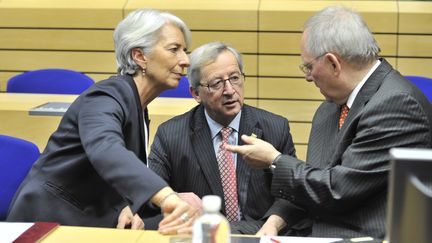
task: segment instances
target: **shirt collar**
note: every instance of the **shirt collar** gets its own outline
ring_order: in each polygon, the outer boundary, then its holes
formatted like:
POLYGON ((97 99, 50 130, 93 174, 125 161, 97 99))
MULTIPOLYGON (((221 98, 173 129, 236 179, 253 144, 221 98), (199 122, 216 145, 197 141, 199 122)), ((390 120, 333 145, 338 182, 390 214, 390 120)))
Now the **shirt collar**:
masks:
MULTIPOLYGON (((212 139, 216 136, 217 136, 220 131, 224 126, 223 126, 215 121, 210 117, 205 109, 204 110, 206 119, 210 129, 212 139)), ((233 130, 237 132, 239 131, 239 127, 241 115, 241 109, 240 111, 231 122, 228 126, 229 127, 233 128, 233 130)))
POLYGON ((362 80, 355 88, 351 93, 347 100, 346 104, 350 109, 353 104, 355 99, 360 90, 367 80, 378 67, 381 63, 381 61, 379 60, 377 60, 373 67, 370 69, 368 73, 364 76, 362 80))

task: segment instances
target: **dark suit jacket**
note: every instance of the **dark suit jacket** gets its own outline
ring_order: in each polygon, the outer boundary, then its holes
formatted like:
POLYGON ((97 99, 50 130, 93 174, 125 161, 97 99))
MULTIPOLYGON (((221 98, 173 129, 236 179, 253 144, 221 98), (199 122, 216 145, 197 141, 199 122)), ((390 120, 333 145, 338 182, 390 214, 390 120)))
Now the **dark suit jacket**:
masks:
POLYGON ((359 92, 340 131, 337 129, 340 109, 335 103, 325 102, 318 108, 313 120, 306 163, 289 156, 282 156, 278 161, 273 180, 272 193, 276 196, 287 199, 293 203, 302 207, 307 211, 307 216, 313 221, 312 236, 331 237, 350 237, 366 235, 384 239, 385 228, 387 197, 387 184, 389 168, 389 149, 393 147, 432 147, 432 107, 425 96, 418 89, 405 79, 384 60, 382 62, 369 78, 359 92))
POLYGON ((97 83, 79 96, 64 115, 58 128, 49 139, 46 149, 31 170, 15 196, 8 217, 7 221, 55 221, 65 225, 75 225, 113 227, 117 225, 117 218, 121 209, 129 204, 133 212, 137 212, 153 195, 167 184, 145 165, 146 159, 143 111, 141 107, 136 86, 131 76, 112 76, 107 80, 97 83))
MULTIPOLYGON (((193 192, 200 197, 211 194, 218 195, 223 199, 223 191, 216 157, 209 127, 206 120, 203 105, 198 105, 190 111, 182 115, 173 118, 158 127, 149 157, 149 167, 166 180, 173 189, 178 192, 193 192)), ((270 208, 274 202, 274 198, 270 193, 272 175, 269 170, 253 169, 246 164, 240 154, 237 158, 236 174, 237 178, 237 189, 239 197, 239 203, 243 220, 259 220, 270 208)), ((239 129, 239 136, 244 134, 248 135, 255 134, 260 138, 269 142, 281 152, 295 156, 295 151, 287 119, 260 109, 245 105, 243 105, 239 129)), ((243 144, 240 136, 237 143, 243 144)), ((222 213, 225 214, 225 207, 222 205, 222 213)))

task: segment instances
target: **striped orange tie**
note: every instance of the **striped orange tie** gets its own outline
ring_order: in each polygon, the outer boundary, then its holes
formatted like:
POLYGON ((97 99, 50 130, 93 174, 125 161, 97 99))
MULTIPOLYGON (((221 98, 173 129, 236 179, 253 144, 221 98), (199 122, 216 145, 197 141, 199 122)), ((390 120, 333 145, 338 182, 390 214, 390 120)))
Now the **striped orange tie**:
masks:
POLYGON ((339 129, 341 129, 342 125, 343 125, 345 120, 347 116, 349 111, 349 107, 348 106, 344 104, 343 106, 342 104, 341 111, 339 121, 339 129))

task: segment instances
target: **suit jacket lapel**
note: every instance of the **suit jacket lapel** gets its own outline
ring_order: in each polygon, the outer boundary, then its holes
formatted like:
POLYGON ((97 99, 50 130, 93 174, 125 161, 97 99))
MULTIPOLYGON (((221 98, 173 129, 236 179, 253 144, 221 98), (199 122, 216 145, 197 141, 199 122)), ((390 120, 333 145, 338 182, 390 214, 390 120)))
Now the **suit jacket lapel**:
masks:
MULTIPOLYGON (((140 138, 139 140, 142 146, 139 146, 144 149, 140 149, 139 158, 147 164, 147 155, 146 151, 148 148, 146 147, 145 140, 144 124, 143 109, 141 105, 141 103, 138 91, 135 83, 131 75, 124 75, 124 77, 127 82, 131 88, 133 92, 134 97, 137 109, 137 113, 139 121, 139 134, 140 138)), ((149 129, 149 125, 150 121, 148 118, 148 111, 145 107, 144 114, 146 117, 146 124, 149 129)), ((148 130, 148 134, 149 134, 149 130, 148 130)))
POLYGON ((338 120, 340 113, 338 106, 336 104, 325 101, 319 108, 318 114, 314 117, 312 126, 313 128, 310 135, 306 161, 312 166, 319 168, 325 168, 328 164, 331 158, 335 151, 337 137, 339 132, 338 129, 338 120))
POLYGON ((381 63, 364 84, 357 95, 345 121, 347 126, 342 127, 341 133, 343 133, 356 116, 367 103, 370 99, 377 91, 381 85, 385 77, 392 69, 391 65, 384 59, 380 59, 381 63))
MULTIPOLYGON (((252 169, 246 163, 241 155, 237 154, 237 164, 236 168, 237 184, 237 188, 239 196, 239 200, 241 207, 246 206, 247 200, 248 185, 249 185, 251 171, 252 169)), ((242 113, 240 121, 238 136, 238 144, 243 146, 244 142, 241 139, 241 135, 245 134, 246 135, 251 135, 253 132, 258 138, 262 138, 262 131, 257 125, 257 120, 251 110, 249 106, 244 105, 242 109, 242 113)))
POLYGON ((333 156, 332 163, 338 162, 341 157, 346 148, 347 145, 342 143, 344 141, 350 141, 350 137, 351 124, 360 113, 360 112, 370 99, 377 91, 381 85, 385 77, 392 69, 391 65, 385 60, 381 58, 381 63, 378 67, 367 80, 364 84, 357 95, 345 121, 344 125, 338 134, 338 141, 337 145, 336 150, 333 156))
MULTIPOLYGON (((198 162, 204 174, 211 189, 214 194, 220 196, 223 201, 224 195, 222 186, 220 182, 220 175, 217 161, 213 146, 210 130, 207 123, 204 113, 204 109, 202 105, 199 105, 192 116, 191 126, 190 126, 192 134, 191 137, 191 141, 193 148, 195 154, 198 162)), ((226 208, 222 207, 223 212, 226 208)))

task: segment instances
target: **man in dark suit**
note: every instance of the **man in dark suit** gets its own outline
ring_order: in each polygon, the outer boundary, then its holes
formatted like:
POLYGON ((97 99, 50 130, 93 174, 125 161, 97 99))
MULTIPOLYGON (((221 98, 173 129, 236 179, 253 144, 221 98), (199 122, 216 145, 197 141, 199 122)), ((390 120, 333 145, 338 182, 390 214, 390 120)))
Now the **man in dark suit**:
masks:
POLYGON ((223 200, 222 212, 231 222, 233 232, 254 234, 258 231, 264 222, 264 216, 282 214, 280 204, 282 200, 278 202, 270 194, 272 175, 268 169, 254 169, 248 166, 241 157, 231 153, 226 156, 232 158, 230 163, 233 169, 231 172, 220 172, 221 161, 219 160, 223 139, 220 135, 221 128, 228 127, 233 130, 228 139, 228 143, 233 144, 243 143, 238 139, 239 134, 253 135, 266 141, 285 153, 295 157, 295 151, 287 119, 260 109, 243 104, 244 100, 244 79, 242 59, 239 53, 234 49, 220 42, 214 42, 203 45, 190 54, 191 65, 188 69, 188 77, 190 84, 190 90, 198 105, 187 113, 173 118, 159 126, 149 156, 149 167, 166 180, 173 189, 191 201, 198 200, 198 206, 202 196, 211 194, 219 195, 223 200), (232 195, 225 186, 222 177, 228 176, 232 171, 235 184, 232 195), (234 217, 228 210, 235 208, 234 217), (229 193, 233 198, 228 197, 229 193), (235 201, 232 205, 231 200, 235 201))
MULTIPOLYGON (((328 7, 307 20, 301 42, 301 55, 304 62, 300 67, 309 82, 313 81, 326 99, 317 110, 312 122, 312 128, 308 146, 306 163, 288 155, 262 140, 243 135, 242 140, 248 145, 240 146, 226 146, 228 150, 242 154, 250 165, 256 168, 275 167, 272 185, 272 195, 286 199, 303 209, 305 217, 291 217, 285 223, 288 227, 301 218, 308 218, 312 224, 311 232, 307 235, 323 237, 353 237, 366 235, 382 239, 385 235, 385 226, 387 198, 387 183, 389 168, 389 149, 393 147, 432 147, 432 108, 426 97, 418 89, 405 79, 384 59, 378 58, 379 48, 367 26, 358 13, 343 7, 328 7)), ((275 231, 268 227, 266 231, 275 231)))

